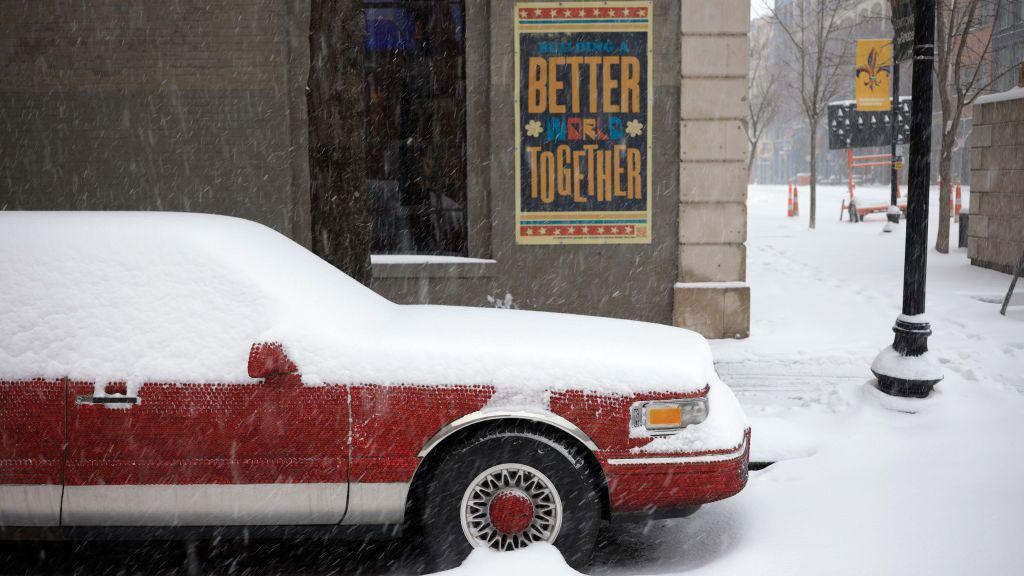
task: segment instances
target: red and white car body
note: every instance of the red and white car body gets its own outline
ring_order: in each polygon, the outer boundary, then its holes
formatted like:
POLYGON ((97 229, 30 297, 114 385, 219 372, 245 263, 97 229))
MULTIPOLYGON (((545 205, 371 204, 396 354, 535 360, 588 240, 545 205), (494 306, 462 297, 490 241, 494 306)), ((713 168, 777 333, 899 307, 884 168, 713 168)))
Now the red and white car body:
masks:
POLYGON ((427 464, 475 429, 500 423, 526 424, 576 451, 594 476, 603 517, 680 514, 741 491, 747 479, 749 432, 734 396, 715 374, 706 341, 690 331, 635 322, 523 311, 392 305, 274 231, 244 220, 204 215, 115 213, 0 213, 0 527, 402 524, 407 518, 427 464))

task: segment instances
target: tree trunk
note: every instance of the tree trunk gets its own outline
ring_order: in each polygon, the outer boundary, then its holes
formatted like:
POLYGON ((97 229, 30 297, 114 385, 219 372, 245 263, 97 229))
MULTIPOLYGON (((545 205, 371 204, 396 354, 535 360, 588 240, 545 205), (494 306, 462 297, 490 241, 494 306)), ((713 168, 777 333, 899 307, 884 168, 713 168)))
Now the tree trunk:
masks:
POLYGON ((939 165, 940 190, 939 195, 939 220, 935 248, 937 252, 945 254, 949 252, 950 227, 950 201, 953 184, 951 176, 951 159, 953 142, 943 133, 940 150, 939 165))
POLYGON ((310 33, 310 64, 307 94, 312 242, 313 252, 363 284, 369 284, 371 279, 370 256, 372 238, 368 199, 365 190, 365 146, 364 142, 365 90, 363 59, 365 27, 362 3, 327 0, 311 0, 310 33))
POLYGON ((816 177, 817 167, 816 169, 817 151, 816 132, 817 120, 812 123, 810 134, 810 194, 809 229, 815 229, 816 225, 816 177))
POLYGON ((756 157, 756 150, 758 143, 756 139, 752 144, 749 152, 747 165, 748 183, 752 182, 753 176, 752 167, 756 157))

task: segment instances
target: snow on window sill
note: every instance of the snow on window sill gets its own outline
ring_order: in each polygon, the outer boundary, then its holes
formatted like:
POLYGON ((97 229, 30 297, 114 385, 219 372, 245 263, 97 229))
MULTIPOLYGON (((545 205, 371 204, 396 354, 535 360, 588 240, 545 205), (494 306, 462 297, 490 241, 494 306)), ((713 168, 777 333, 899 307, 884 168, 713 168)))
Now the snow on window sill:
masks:
POLYGON ((975 104, 986 104, 1009 101, 1019 99, 1024 99, 1024 87, 1015 87, 1006 91, 985 95, 980 97, 975 100, 975 104))
POLYGON ((673 285, 677 289, 749 289, 749 283, 742 281, 712 281, 710 282, 677 282, 673 285))
POLYGON ((377 279, 396 278, 486 278, 495 276, 496 260, 450 256, 417 255, 371 255, 373 277, 377 279))

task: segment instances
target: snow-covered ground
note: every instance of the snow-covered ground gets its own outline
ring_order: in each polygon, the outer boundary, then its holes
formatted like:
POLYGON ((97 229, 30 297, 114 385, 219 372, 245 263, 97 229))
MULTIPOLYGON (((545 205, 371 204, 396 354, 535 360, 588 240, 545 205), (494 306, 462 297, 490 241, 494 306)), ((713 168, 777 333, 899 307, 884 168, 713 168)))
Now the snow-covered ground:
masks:
MULTIPOLYGON (((1012 307, 1005 318, 997 313, 1010 276, 970 266, 964 249, 953 248, 947 256, 929 250, 928 311, 934 333, 929 344, 946 377, 927 400, 897 400, 879 393, 871 385, 870 361, 892 340, 891 328, 900 310, 905 226, 883 234, 884 214, 858 224, 837 221, 844 187, 820 187, 817 231, 807 230, 808 191, 801 188, 802 218, 785 218, 786 187, 753 186, 749 198, 748 279, 752 288, 752 328, 749 340, 712 342, 722 377, 736 388, 753 425, 753 459, 779 462, 751 475, 748 487, 737 497, 707 506, 690 518, 615 529, 597 552, 591 574, 998 574, 1024 574, 1024 552, 1019 545, 1024 497, 1024 307, 1012 307)), ((514 573, 573 574, 548 547, 498 557, 480 551, 453 575, 514 573)), ((886 188, 859 188, 860 201, 886 201, 886 188)), ((934 241, 937 212, 934 192, 930 236, 934 241)))
MULTIPOLYGON (((843 186, 821 186, 817 230, 808 230, 809 192, 801 188, 801 218, 785 218, 786 189, 778 186, 752 186, 749 194, 748 277, 751 287, 752 328, 750 339, 713 342, 719 373, 739 394, 749 414, 765 417, 752 458, 769 461, 807 451, 807 434, 798 434, 789 422, 765 416, 779 412, 779 406, 822 408, 832 413, 844 410, 848 404, 840 392, 841 385, 860 385, 870 376, 869 365, 882 347, 892 342, 891 328, 901 308, 905 224, 890 233, 882 233, 886 217, 880 213, 857 225, 838 220, 839 207, 847 191, 843 186)), ((1024 392, 1024 307, 1012 306, 1005 317, 998 313, 1010 279, 1008 275, 969 265, 965 248, 956 248, 957 227, 954 223, 950 254, 942 255, 932 249, 937 228, 937 190, 933 188, 929 232, 927 312, 934 333, 929 342, 934 356, 945 372, 947 385, 959 382, 1010 386, 1024 392)), ((888 187, 858 188, 858 199, 863 203, 886 203, 888 187)), ((964 187, 964 210, 969 208, 969 189, 964 187)), ((1018 295, 1013 303, 1024 303, 1024 296, 1018 295)))
MULTIPOLYGON (((808 230, 809 190, 801 188, 801 218, 785 218, 786 192, 784 187, 752 186, 749 199, 748 279, 752 288, 752 338, 742 341, 721 341, 714 346, 721 373, 734 387, 807 388, 825 374, 828 385, 863 377, 866 365, 891 336, 891 327, 900 311, 905 225, 890 234, 881 233, 886 217, 878 213, 859 225, 837 220, 845 187, 824 186, 819 189, 818 230, 808 230)), ((953 248, 946 256, 929 249, 927 313, 934 329, 931 346, 949 374, 958 374, 970 381, 984 380, 1021 386, 1021 367, 1024 363, 1024 308, 1012 309, 1006 318, 997 313, 1010 279, 1005 274, 970 266, 965 249, 953 248)), ((858 188, 858 199, 863 203, 886 202, 888 189, 858 188)), ((938 210, 934 192, 929 247, 934 243, 938 210)), ((965 208, 969 206, 969 189, 964 188, 965 208)), ((953 247, 958 225, 953 225, 953 247)))

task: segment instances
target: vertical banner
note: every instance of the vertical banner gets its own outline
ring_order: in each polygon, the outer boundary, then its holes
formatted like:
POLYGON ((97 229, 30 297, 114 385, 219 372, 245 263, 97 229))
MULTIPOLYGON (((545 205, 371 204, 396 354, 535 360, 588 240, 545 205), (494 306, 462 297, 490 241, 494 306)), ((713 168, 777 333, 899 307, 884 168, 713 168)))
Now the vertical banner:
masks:
POLYGON ((609 1, 605 2, 519 2, 515 7, 515 72, 517 80, 515 99, 515 140, 516 240, 518 244, 576 244, 651 243, 651 118, 652 72, 651 3, 646 1, 609 1))
POLYGON ((855 98, 857 111, 889 111, 891 107, 892 39, 863 39, 856 42, 855 98))
POLYGON ((892 10, 895 41, 895 52, 894 56, 896 61, 906 61, 912 56, 912 52, 914 41, 914 16, 912 0, 890 0, 892 10))

